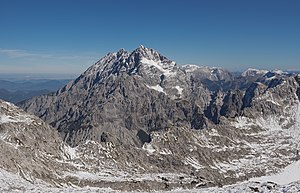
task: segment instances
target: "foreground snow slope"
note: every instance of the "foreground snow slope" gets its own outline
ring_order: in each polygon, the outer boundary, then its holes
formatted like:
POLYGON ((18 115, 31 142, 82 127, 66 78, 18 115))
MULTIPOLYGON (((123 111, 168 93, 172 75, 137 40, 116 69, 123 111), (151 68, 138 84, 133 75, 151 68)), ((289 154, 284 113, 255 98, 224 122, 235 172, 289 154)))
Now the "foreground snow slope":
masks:
POLYGON ((279 173, 268 176, 266 176, 255 178, 249 179, 252 181, 264 182, 269 181, 273 182, 277 184, 283 185, 291 183, 300 180, 300 161, 297 161, 288 166, 280 172, 279 173))
MULTIPOLYGON (((42 181, 37 181, 34 183, 29 182, 25 180, 18 175, 13 174, 6 171, 0 168, 0 193, 11 193, 15 192, 32 193, 40 192, 49 193, 79 193, 83 192, 88 193, 97 193, 101 192, 106 193, 121 193, 119 192, 130 193, 126 191, 118 191, 108 188, 84 187, 80 187, 72 186, 58 188, 50 186, 50 185, 42 181)), ((247 182, 234 185, 228 186, 221 188, 216 187, 212 188, 198 189, 174 189, 170 191, 153 191, 159 193, 196 193, 200 192, 207 193, 220 193, 224 192, 229 193, 252 192, 300 192, 300 180, 284 185, 277 185, 276 183, 268 182, 247 182)), ((293 169, 295 165, 299 166, 299 162, 298 162, 289 167, 285 168, 288 170, 293 169)), ((283 170, 282 174, 278 174, 277 176, 290 178, 290 176, 286 176, 283 170)), ((138 190, 131 193, 143 192, 138 190)), ((273 179, 271 177, 265 179, 273 179)))

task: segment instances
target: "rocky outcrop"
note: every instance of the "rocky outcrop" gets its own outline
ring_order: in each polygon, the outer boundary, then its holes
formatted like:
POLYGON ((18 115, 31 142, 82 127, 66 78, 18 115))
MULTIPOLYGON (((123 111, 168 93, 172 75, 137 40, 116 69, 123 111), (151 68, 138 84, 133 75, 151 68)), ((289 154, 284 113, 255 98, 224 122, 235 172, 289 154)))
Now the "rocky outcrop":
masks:
POLYGON ((223 104, 220 111, 220 115, 223 116, 232 118, 240 116, 242 114, 243 100, 244 92, 240 90, 231 90, 233 91, 228 91, 223 101, 223 104))
POLYGON ((0 160, 0 164, 1 168, 11 172, 16 173, 29 182, 34 183, 35 179, 38 178, 43 180, 51 184, 55 184, 54 180, 58 177, 56 175, 61 172, 61 164, 55 160, 62 160, 69 155, 65 150, 65 146, 58 134, 56 130, 35 116, 27 114, 22 110, 10 103, 0 100, 0 149, 1 153, 0 160))

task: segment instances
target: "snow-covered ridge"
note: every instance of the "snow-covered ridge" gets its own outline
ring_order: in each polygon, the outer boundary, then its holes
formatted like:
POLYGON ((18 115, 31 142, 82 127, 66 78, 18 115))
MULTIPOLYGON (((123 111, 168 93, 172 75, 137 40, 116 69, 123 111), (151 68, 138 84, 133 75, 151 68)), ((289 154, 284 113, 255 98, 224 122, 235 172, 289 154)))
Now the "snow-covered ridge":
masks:
POLYGON ((175 65, 175 62, 173 62, 169 65, 164 64, 160 61, 158 61, 150 60, 146 58, 142 58, 141 61, 141 63, 145 65, 149 65, 149 68, 154 67, 158 69, 158 70, 162 72, 162 74, 163 74, 168 77, 169 76, 176 75, 176 72, 172 71, 175 65))
POLYGON ((26 115, 22 115, 18 114, 18 115, 13 117, 9 115, 0 115, 0 122, 1 124, 6 123, 16 123, 21 122, 29 124, 33 121, 31 117, 31 116, 26 115))
POLYGON ((102 77, 106 77, 110 74, 117 74, 120 72, 126 72, 131 75, 137 75, 142 67, 144 70, 144 74, 150 75, 150 76, 154 74, 159 72, 167 77, 176 75, 176 70, 178 69, 175 62, 168 59, 155 50, 150 48, 147 48, 141 45, 141 46, 131 52, 125 51, 127 50, 122 49, 117 52, 110 53, 106 55, 85 71, 81 76, 84 77, 93 77, 101 75, 102 77), (152 70, 156 68, 158 70, 152 70))
POLYGON ((261 70, 250 68, 248 69, 241 74, 243 77, 252 76, 260 75, 264 75, 269 71, 267 70, 261 70))
POLYGON ((193 64, 184 64, 186 65, 182 65, 182 69, 183 69, 188 73, 195 72, 193 71, 199 70, 203 70, 210 71, 212 73, 215 71, 219 71, 224 70, 223 68, 219 67, 215 67, 201 66, 193 64))
POLYGON ((192 74, 194 76, 198 79, 204 79, 202 80, 208 79, 212 81, 229 80, 231 80, 233 76, 232 76, 230 72, 220 67, 216 67, 200 66, 192 64, 182 65, 182 70, 188 74, 192 74))
POLYGON ((183 65, 182 68, 188 73, 194 72, 195 71, 201 68, 200 66, 192 64, 185 64, 187 65, 183 65))
POLYGON ((287 74, 287 73, 281 70, 275 70, 277 69, 273 70, 263 70, 250 68, 248 69, 241 74, 241 76, 245 77, 258 76, 267 76, 268 79, 273 79, 271 78, 275 75, 280 75, 278 76, 282 75, 287 74))
POLYGON ((0 108, 2 108, 2 110, 0 112, 0 124, 11 123, 19 123, 17 122, 29 124, 33 122, 33 116, 23 113, 20 112, 17 108, 17 107, 10 103, 2 101, 0 101, 0 108))

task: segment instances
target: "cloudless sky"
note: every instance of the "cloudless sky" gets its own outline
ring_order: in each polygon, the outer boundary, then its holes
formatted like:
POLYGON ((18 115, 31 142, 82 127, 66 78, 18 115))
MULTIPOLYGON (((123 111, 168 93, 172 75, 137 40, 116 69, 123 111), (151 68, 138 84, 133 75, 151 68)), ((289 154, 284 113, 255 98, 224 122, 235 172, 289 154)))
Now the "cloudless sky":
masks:
POLYGON ((79 74, 107 53, 117 51, 121 48, 131 51, 141 45, 153 48, 180 65, 188 63, 211 66, 220 66, 232 71, 241 71, 251 67, 263 69, 300 69, 300 0, 294 0, 150 0, 42 0, 0 0, 0 73, 72 73, 79 74))

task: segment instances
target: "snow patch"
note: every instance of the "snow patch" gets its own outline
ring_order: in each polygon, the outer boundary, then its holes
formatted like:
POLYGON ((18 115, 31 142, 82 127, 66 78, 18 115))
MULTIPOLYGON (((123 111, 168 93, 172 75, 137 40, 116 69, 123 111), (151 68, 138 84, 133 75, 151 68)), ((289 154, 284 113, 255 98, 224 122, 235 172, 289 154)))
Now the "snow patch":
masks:
POLYGON ((276 76, 271 76, 273 77, 266 78, 266 80, 271 80, 276 79, 276 76))
MULTIPOLYGON (((62 187, 58 188, 43 181, 35 178, 34 182, 30 182, 24 179, 20 176, 6 171, 2 169, 0 169, 0 192, 7 192, 11 193, 13 192, 34 193, 41 193, 39 192, 48 193, 78 193, 85 192, 96 193, 101 192, 105 193, 114 192, 120 192, 110 189, 112 188, 87 187, 62 187)), ((69 186, 72 183, 68 183, 69 186)))
POLYGON ((160 151, 159 154, 164 155, 172 155, 172 151, 168 149, 164 149, 160 151))
POLYGON ((199 160, 194 159, 196 158, 190 157, 186 157, 188 158, 185 158, 184 162, 186 165, 190 165, 194 168, 198 170, 204 168, 205 168, 205 167, 201 165, 198 161, 199 160))
POLYGON ((68 145, 65 144, 64 147, 64 152, 66 156, 67 159, 74 159, 78 157, 77 152, 76 154, 77 148, 75 147, 73 148, 68 145))
POLYGON ((9 115, 0 115, 0 124, 9 123, 17 123, 21 122, 24 123, 29 124, 33 122, 33 120, 30 116, 26 115, 22 115, 18 114, 18 115, 13 117, 9 115))
POLYGON ((73 173, 69 172, 65 172, 64 175, 64 177, 69 177, 67 176, 71 177, 69 176, 75 177, 81 179, 95 180, 99 180, 100 178, 101 177, 96 174, 84 171, 77 171, 73 173))
POLYGON ((263 118, 261 117, 257 119, 256 120, 257 125, 264 129, 268 130, 269 131, 278 131, 282 130, 282 126, 279 123, 279 122, 276 117, 271 116, 267 118, 263 118))
POLYGON ((148 88, 155 90, 159 92, 161 92, 165 94, 166 94, 163 88, 159 85, 152 86, 146 85, 148 88))
POLYGON ((260 177, 256 178, 251 178, 250 181, 254 181, 263 182, 271 181, 276 183, 282 185, 288 184, 293 182, 296 181, 300 180, 300 160, 291 164, 285 168, 279 173, 273 175, 260 177))
POLYGON ((146 151, 150 154, 152 154, 156 151, 152 145, 153 144, 147 143, 145 143, 142 148, 142 149, 146 151))
POLYGON ((265 101, 270 102, 278 106, 281 106, 279 103, 273 100, 268 99, 265 101))
POLYGON ((11 107, 15 106, 11 103, 4 101, 6 102, 2 102, 5 104, 11 107))
POLYGON ((240 128, 247 129, 254 125, 255 125, 252 121, 252 120, 246 117, 237 117, 236 119, 236 123, 235 121, 232 125, 237 128, 240 128))
POLYGON ((163 64, 159 61, 150 60, 146 58, 142 58, 141 61, 141 63, 149 65, 151 68, 152 66, 156 68, 160 71, 166 76, 171 76, 177 74, 174 72, 172 72, 172 68, 174 67, 175 63, 171 63, 171 67, 170 65, 165 65, 163 64))
POLYGON ((173 87, 178 90, 178 94, 181 96, 183 92, 183 88, 177 85, 178 86, 173 87))

